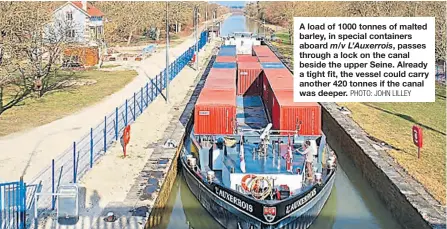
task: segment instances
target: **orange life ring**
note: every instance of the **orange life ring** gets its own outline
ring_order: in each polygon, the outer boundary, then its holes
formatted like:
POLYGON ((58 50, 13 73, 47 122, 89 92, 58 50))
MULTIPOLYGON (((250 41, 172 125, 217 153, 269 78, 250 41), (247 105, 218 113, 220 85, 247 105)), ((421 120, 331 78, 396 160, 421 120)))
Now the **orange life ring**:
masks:
POLYGON ((256 176, 252 174, 248 174, 250 175, 246 175, 242 178, 241 182, 241 186, 245 191, 249 192, 249 190, 247 186, 247 179, 250 179, 248 178, 252 179, 256 178, 256 176))
POLYGON ((124 144, 127 145, 130 140, 130 125, 128 125, 124 130, 123 136, 124 144))

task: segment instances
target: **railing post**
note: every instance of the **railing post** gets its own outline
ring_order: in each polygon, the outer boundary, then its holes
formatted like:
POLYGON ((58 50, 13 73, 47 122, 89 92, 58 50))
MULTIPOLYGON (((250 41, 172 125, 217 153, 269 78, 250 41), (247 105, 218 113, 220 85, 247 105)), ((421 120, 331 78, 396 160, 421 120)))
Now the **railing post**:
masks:
POLYGON ((129 125, 128 124, 128 99, 126 99, 125 104, 125 126, 129 125))
POLYGON ((150 79, 151 83, 151 101, 155 100, 154 99, 154 83, 152 78, 150 79))
POLYGON ((93 128, 91 128, 90 131, 90 168, 92 168, 93 164, 93 145, 94 147, 93 140, 93 128))
POLYGON ((115 139, 117 142, 118 138, 118 130, 119 122, 118 111, 118 107, 116 107, 115 114, 115 139))
POLYGON ((106 139, 107 135, 107 116, 105 116, 104 119, 104 152, 108 151, 107 150, 107 137, 106 139))
POLYGON ((155 96, 158 96, 158 75, 156 75, 155 80, 155 96))
POLYGON ((142 114, 143 110, 144 99, 143 94, 143 87, 141 87, 140 95, 141 99, 140 110, 140 114, 142 114))
POLYGON ((149 83, 147 83, 146 86, 146 107, 148 107, 149 103, 149 83))
MULTIPOLYGON (((56 160, 52 159, 52 193, 55 193, 55 161, 56 160)), ((55 206, 55 196, 52 196, 52 210, 54 210, 55 206)))
POLYGON ((135 122, 136 118, 136 94, 134 91, 133 100, 133 119, 135 122))
POLYGON ((76 142, 73 142, 73 183, 76 183, 76 177, 77 173, 76 168, 76 142))

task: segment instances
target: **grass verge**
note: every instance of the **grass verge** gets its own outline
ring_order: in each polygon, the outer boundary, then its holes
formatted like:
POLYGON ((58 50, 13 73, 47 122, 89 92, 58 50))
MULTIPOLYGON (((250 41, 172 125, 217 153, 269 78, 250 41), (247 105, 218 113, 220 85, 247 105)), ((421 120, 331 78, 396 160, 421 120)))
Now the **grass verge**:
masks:
POLYGON ((90 85, 76 86, 52 92, 40 98, 29 98, 19 104, 21 105, 12 108, 0 115, 0 136, 3 136, 43 125, 77 112, 86 107, 94 104, 100 101, 105 97, 110 95, 121 89, 130 82, 138 74, 134 71, 125 71, 107 72, 95 70, 90 70, 82 72, 76 73, 76 80, 81 81, 89 81, 94 83, 90 85))
MULTIPOLYGON (((387 151, 405 170, 425 187, 429 193, 443 205, 447 204, 446 203, 446 92, 445 86, 436 85, 436 101, 433 103, 339 103, 339 105, 347 107, 352 112, 351 116, 354 121, 370 135, 375 138, 385 142, 395 148, 387 151), (412 133, 411 129, 413 125, 418 125, 422 127, 424 143, 420 159, 417 158, 417 150, 412 141, 412 133)), ((283 42, 272 42, 285 57, 290 57, 291 63, 293 63, 293 47, 289 42, 287 34, 281 33, 276 34, 283 42)))
POLYGON ((347 107, 351 112, 352 119, 356 122, 369 134, 374 137, 390 145, 395 148, 387 151, 408 173, 425 186, 428 192, 444 205, 446 204, 446 140, 446 90, 444 86, 437 85, 436 90, 436 102, 432 103, 337 103, 341 106, 347 107), (423 131, 423 146, 420 160, 417 156, 417 148, 412 141, 412 133, 411 129, 413 125, 418 125, 422 127, 423 131))

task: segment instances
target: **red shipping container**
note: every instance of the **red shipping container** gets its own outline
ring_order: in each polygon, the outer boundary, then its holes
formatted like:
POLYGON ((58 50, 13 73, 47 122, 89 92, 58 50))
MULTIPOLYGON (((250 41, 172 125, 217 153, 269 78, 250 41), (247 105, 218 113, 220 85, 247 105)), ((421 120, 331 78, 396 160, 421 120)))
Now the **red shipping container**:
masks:
POLYGON ((265 98, 263 98, 264 103, 266 106, 269 114, 271 115, 272 113, 272 103, 273 105, 274 96, 273 92, 276 91, 289 90, 293 91, 293 78, 291 77, 271 77, 269 78, 264 76, 264 81, 267 82, 266 88, 267 88, 266 93, 263 93, 263 96, 265 96, 265 98))
POLYGON ((236 118, 236 89, 226 89, 224 90, 203 88, 195 105, 194 116, 194 130, 195 134, 204 134, 208 135, 221 134, 234 134, 236 118))
MULTIPOLYGON (((300 128, 299 135, 316 136, 321 135, 321 106, 317 103, 293 102, 293 90, 278 90, 274 92, 272 107, 272 119, 273 129, 285 130, 290 131, 294 131, 297 129, 297 125, 300 124, 300 128)), ((287 135, 287 133, 282 133, 282 135, 287 135)))
POLYGON ((237 91, 237 95, 259 95, 260 91, 260 82, 259 77, 262 71, 261 66, 259 62, 239 62, 238 65, 237 91))
MULTIPOLYGON (((269 79, 272 80, 276 77, 278 77, 283 78, 287 76, 293 79, 293 75, 292 74, 289 70, 285 68, 280 68, 282 69, 263 69, 263 72, 261 73, 260 80, 261 80, 260 84, 262 85, 261 92, 261 96, 265 105, 268 106, 269 101, 270 101, 271 104, 271 99, 269 100, 269 96, 271 89, 269 85, 269 79)), ((293 88, 293 80, 292 82, 289 86, 293 88)), ((282 87, 280 86, 278 85, 278 87, 282 87)))
POLYGON ((258 58, 255 56, 250 55, 246 54, 241 54, 237 55, 237 61, 238 63, 245 62, 258 62, 258 58))
POLYGON ((215 62, 230 63, 236 63, 236 57, 232 56, 217 56, 215 62))
POLYGON ((281 62, 279 58, 273 55, 274 56, 260 56, 258 57, 259 61, 259 62, 264 63, 279 63, 281 62))
POLYGON ((285 76, 289 77, 293 77, 293 74, 286 68, 270 68, 268 69, 264 69, 264 73, 270 77, 278 76, 285 77, 285 76))
POLYGON ((236 69, 216 68, 211 68, 211 69, 208 74, 207 79, 214 78, 229 78, 236 79, 236 69))
POLYGON ((205 81, 204 88, 217 89, 235 89, 236 87, 236 79, 234 78, 212 77, 210 78, 209 78, 205 81))
POLYGON ((271 51, 269 47, 265 45, 255 45, 257 46, 253 46, 253 55, 258 57, 269 56, 275 56, 275 54, 271 51))

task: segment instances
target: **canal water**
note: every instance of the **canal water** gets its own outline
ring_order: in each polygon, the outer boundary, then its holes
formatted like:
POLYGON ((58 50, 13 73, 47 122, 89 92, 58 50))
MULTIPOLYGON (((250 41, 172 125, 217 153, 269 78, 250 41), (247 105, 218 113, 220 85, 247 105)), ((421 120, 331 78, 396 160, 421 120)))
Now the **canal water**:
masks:
MULTIPOLYGON (((334 188, 327 202, 319 216, 309 229, 399 229, 403 228, 392 218, 391 214, 385 207, 376 194, 369 185, 362 177, 361 172, 353 166, 351 161, 342 152, 338 152, 339 169, 336 178, 334 188)), ((166 229, 220 229, 222 228, 199 203, 190 191, 181 176, 179 175, 176 180, 168 202, 166 213, 162 219, 161 228, 166 229)), ((224 23, 221 29, 221 33, 225 35, 235 31, 248 31, 258 33, 259 28, 257 23, 247 19, 243 16, 230 16, 224 23)))

